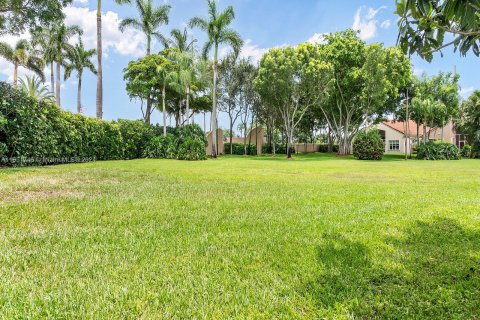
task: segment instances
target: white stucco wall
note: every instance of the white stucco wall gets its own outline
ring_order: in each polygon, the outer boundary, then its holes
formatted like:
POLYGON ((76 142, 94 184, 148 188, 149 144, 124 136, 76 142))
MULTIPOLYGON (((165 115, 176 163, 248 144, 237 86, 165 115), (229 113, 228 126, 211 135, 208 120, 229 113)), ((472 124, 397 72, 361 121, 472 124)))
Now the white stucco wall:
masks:
MULTIPOLYGON (((381 123, 377 125, 377 129, 385 131, 385 151, 386 153, 397 154, 401 154, 405 153, 405 139, 404 135, 400 132, 389 127, 382 123, 381 123), (389 148, 389 141, 391 140, 398 140, 400 144, 400 149, 395 151, 391 151, 389 148)), ((409 142, 411 146, 411 142, 409 141, 409 142)))

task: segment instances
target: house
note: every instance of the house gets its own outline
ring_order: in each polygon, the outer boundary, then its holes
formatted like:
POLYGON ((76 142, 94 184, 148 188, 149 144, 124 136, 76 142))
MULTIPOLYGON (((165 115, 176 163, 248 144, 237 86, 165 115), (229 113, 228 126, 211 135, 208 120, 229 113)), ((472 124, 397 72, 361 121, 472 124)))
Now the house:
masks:
POLYGON ((444 128, 435 128, 425 127, 421 125, 418 126, 414 121, 409 121, 407 134, 407 123, 400 121, 384 121, 376 126, 379 133, 385 143, 385 153, 405 153, 405 148, 407 148, 407 152, 411 152, 414 145, 418 144, 418 140, 422 141, 425 131, 428 141, 441 140, 452 143, 457 145, 457 147, 462 148, 466 141, 461 140, 463 136, 459 134, 457 135, 454 129, 453 122, 449 122, 444 128))

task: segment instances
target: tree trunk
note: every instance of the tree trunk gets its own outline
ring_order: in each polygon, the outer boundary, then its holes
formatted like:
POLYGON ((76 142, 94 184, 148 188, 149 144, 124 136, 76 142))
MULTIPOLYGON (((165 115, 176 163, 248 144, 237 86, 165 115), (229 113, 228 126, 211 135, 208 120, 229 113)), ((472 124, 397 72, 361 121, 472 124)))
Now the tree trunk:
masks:
POLYGON ((147 102, 145 116, 145 122, 146 124, 150 124, 150 120, 152 111, 152 103, 150 95, 150 93, 147 98, 147 102))
POLYGON ((18 78, 18 64, 16 63, 14 63, 14 69, 13 82, 13 86, 15 87, 17 86, 18 78))
POLYGON ((204 127, 204 132, 206 132, 206 111, 203 112, 204 127))
POLYGON ((288 128, 286 133, 287 135, 287 159, 291 159, 292 157, 291 151, 292 141, 293 130, 288 130, 288 128))
POLYGON ((101 9, 101 0, 97 0, 97 58, 98 62, 97 67, 97 80, 96 103, 96 116, 99 120, 103 118, 103 84, 102 61, 102 32, 101 9))
POLYGON ((151 36, 149 35, 147 35, 147 56, 150 55, 151 49, 151 36))
POLYGON ((54 91, 54 82, 55 84, 54 77, 54 65, 53 60, 50 65, 50 76, 51 80, 50 78, 51 84, 51 92, 53 95, 54 91))
POLYGON ((61 107, 60 87, 60 79, 61 67, 60 62, 57 61, 56 64, 56 102, 59 107, 61 107))
POLYGON ((77 101, 77 113, 80 114, 81 112, 81 97, 82 79, 82 75, 83 74, 79 73, 78 84, 77 101))
POLYGON ((217 45, 216 43, 215 48, 213 67, 213 88, 212 93, 213 97, 212 98, 213 102, 212 109, 212 118, 211 122, 212 130, 212 158, 217 158, 217 152, 216 148, 217 144, 217 137, 216 133, 217 129, 217 125, 216 121, 217 117, 217 98, 216 94, 217 90, 217 78, 218 50, 218 43, 217 45))
POLYGON ((233 153, 233 146, 232 142, 233 138, 233 122, 231 116, 230 119, 230 155, 234 154, 233 153))
POLYGON ((166 124, 166 101, 165 103, 166 97, 166 86, 164 83, 162 90, 162 103, 163 121, 163 133, 166 138, 167 133, 166 124))
POLYGON ((187 87, 186 107, 186 124, 188 125, 190 122, 190 89, 191 88, 187 87))

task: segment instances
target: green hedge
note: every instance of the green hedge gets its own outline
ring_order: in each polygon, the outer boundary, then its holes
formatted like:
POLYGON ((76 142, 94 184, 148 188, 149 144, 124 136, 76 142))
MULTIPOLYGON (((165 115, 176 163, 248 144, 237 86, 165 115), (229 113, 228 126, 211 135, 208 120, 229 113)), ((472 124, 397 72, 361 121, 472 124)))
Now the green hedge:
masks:
MULTIPOLYGON (((231 155, 229 154, 238 155, 244 155, 245 153, 245 148, 244 144, 240 143, 232 143, 232 153, 230 153, 230 143, 225 143, 224 146, 224 151, 226 155, 231 155)), ((256 155, 257 149, 255 144, 248 144, 247 142, 247 155, 256 155)))
POLYGON ((454 145, 450 143, 440 142, 428 142, 418 146, 417 159, 426 160, 461 160, 461 155, 459 149, 454 145))
MULTIPOLYGON (((147 125, 141 121, 121 120, 114 122, 96 119, 64 111, 54 104, 30 98, 20 90, 15 89, 4 82, 0 82, 0 165, 13 166, 40 165, 103 160, 135 159, 145 156, 147 145, 153 138, 163 135, 163 127, 147 125)), ((170 133, 179 136, 177 143, 182 144, 188 137, 192 136, 206 143, 205 135, 199 126, 180 130, 169 129, 170 133)))
POLYGON ((385 151, 385 147, 383 141, 379 135, 377 130, 372 130, 367 132, 360 132, 356 137, 353 144, 353 153, 354 157, 360 160, 381 160, 385 151))
MULTIPOLYGON (((319 152, 322 153, 328 153, 329 144, 320 144, 319 148, 319 152)), ((334 143, 332 150, 333 153, 338 153, 339 151, 339 145, 335 144, 334 143)))
MULTIPOLYGON (((278 154, 287 154, 287 146, 283 144, 278 144, 276 145, 275 146, 275 153, 278 154)), ((264 144, 262 148, 262 153, 265 154, 273 154, 273 146, 272 146, 268 144, 264 144)), ((295 154, 295 149, 293 146, 290 148, 291 154, 295 154)))
POLYGON ((466 158, 470 158, 474 155, 473 154, 472 146, 468 145, 466 145, 462 148, 461 153, 461 157, 466 158))

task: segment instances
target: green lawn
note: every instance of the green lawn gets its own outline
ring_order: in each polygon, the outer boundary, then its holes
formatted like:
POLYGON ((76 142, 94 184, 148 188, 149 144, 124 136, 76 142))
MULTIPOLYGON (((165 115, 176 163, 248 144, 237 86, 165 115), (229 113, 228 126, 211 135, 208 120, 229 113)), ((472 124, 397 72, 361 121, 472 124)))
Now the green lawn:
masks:
POLYGON ((76 318, 107 319, 130 318, 218 318, 284 318, 387 318, 478 319, 480 314, 480 160, 443 162, 403 161, 395 156, 380 162, 365 162, 322 155, 298 156, 295 161, 266 157, 254 158, 234 157, 198 162, 159 160, 118 161, 19 169, 0 169, 0 318, 76 318))

